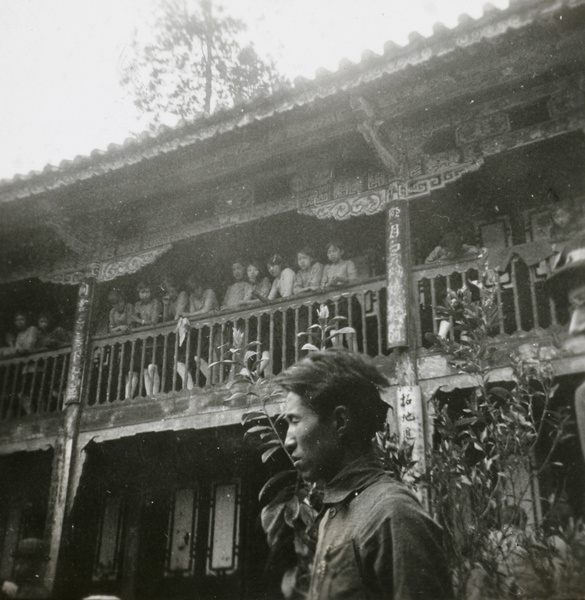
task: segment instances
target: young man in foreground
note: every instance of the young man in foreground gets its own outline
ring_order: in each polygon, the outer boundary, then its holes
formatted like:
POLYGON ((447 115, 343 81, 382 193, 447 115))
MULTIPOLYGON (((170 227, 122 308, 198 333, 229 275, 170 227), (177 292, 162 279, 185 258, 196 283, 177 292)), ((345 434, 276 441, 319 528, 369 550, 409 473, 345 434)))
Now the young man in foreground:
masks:
POLYGON ((324 506, 321 516, 316 554, 312 569, 308 600, 349 599, 413 599, 428 600, 452 598, 451 582, 441 544, 441 528, 427 515, 414 495, 387 474, 374 454, 372 439, 376 431, 383 427, 388 407, 380 398, 380 390, 389 384, 384 376, 363 358, 342 350, 328 350, 312 353, 279 376, 278 382, 288 392, 285 411, 288 428, 285 444, 303 478, 321 486, 324 491, 324 506))

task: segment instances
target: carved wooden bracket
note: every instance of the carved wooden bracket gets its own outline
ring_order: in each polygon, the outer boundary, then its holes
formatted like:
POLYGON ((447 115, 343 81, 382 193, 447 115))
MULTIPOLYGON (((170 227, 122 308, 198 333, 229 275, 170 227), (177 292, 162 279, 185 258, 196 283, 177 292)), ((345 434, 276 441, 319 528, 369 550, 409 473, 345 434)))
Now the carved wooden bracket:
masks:
POLYGON ((392 144, 380 130, 383 121, 377 118, 373 107, 370 102, 361 96, 351 98, 351 105, 355 115, 360 121, 357 126, 358 131, 362 134, 367 143, 373 148, 384 165, 394 177, 399 177, 405 174, 405 165, 402 157, 403 151, 399 150, 395 140, 392 144))

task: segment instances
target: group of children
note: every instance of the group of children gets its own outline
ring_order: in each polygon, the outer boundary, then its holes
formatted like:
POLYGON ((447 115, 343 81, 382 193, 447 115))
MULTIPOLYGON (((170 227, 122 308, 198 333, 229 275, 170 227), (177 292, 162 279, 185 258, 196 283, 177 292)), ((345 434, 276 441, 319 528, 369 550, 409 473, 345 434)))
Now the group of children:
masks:
MULTIPOLYGON (((245 261, 238 259, 231 262, 233 281, 228 287, 220 305, 214 291, 195 276, 189 277, 185 283, 186 290, 182 290, 171 277, 165 276, 159 284, 160 293, 157 298, 153 286, 143 282, 138 285, 138 300, 134 304, 128 303, 121 291, 113 289, 108 296, 110 307, 108 327, 109 334, 125 334, 136 328, 151 327, 161 322, 177 321, 180 338, 179 348, 182 347, 189 318, 219 310, 233 310, 252 306, 261 303, 352 283, 357 279, 357 270, 352 260, 345 259, 342 245, 335 240, 326 245, 328 262, 325 266, 316 260, 316 255, 310 247, 306 246, 297 251, 298 272, 286 266, 284 259, 278 254, 273 255, 266 261, 266 268, 271 278, 263 275, 261 263, 255 260, 245 261)), ((146 363, 143 367, 144 386, 147 396, 158 394, 160 390, 160 380, 155 358, 146 350, 146 363)), ((186 358, 179 355, 176 367, 186 389, 193 389, 193 379, 185 363, 186 358)), ((125 388, 126 398, 134 395, 138 381, 138 366, 130 365, 125 388)), ((208 367, 203 358, 196 358, 198 367, 208 378, 208 367)))
POLYGON ((6 334, 3 347, 0 347, 0 357, 7 357, 24 355, 45 350, 49 350, 68 345, 71 341, 71 334, 62 327, 54 325, 52 317, 47 313, 39 313, 36 325, 30 323, 28 314, 23 311, 17 311, 14 316, 14 330, 6 334))
POLYGON ((218 310, 238 308, 309 292, 313 292, 351 283, 357 279, 357 271, 353 261, 344 258, 344 250, 339 242, 330 242, 327 246, 328 264, 324 265, 317 261, 312 249, 306 245, 297 252, 298 272, 286 266, 284 259, 278 254, 272 255, 265 264, 271 278, 262 275, 262 266, 257 260, 245 261, 237 259, 232 262, 233 283, 229 285, 220 305, 213 289, 204 285, 197 277, 191 276, 187 279, 184 292, 179 288, 170 276, 165 276, 160 283, 161 297, 155 296, 153 287, 147 283, 141 282, 137 287, 139 300, 133 304, 127 302, 121 291, 113 289, 107 298, 110 306, 108 333, 127 333, 134 328, 155 325, 161 322, 175 321, 182 317, 194 317, 218 310))

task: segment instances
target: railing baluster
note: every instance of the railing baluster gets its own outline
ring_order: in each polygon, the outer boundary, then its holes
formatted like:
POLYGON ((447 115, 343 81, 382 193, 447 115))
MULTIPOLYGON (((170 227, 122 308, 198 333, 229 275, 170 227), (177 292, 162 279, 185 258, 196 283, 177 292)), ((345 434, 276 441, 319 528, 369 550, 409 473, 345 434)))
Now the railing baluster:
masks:
POLYGON ((299 344, 301 340, 298 335, 300 333, 299 328, 300 323, 299 320, 299 313, 300 307, 294 307, 294 354, 295 358, 294 359, 296 363, 299 359, 299 344))
MULTIPOLYGON (((161 392, 164 393, 166 386, 167 367, 168 355, 168 340, 171 332, 167 332, 164 336, 163 346, 162 371, 160 375, 161 387, 161 392)), ((176 370, 176 367, 173 360, 173 366, 176 370)), ((177 337, 179 333, 175 333, 175 337, 177 337)))
MULTIPOLYGON (((95 403, 100 404, 102 403, 101 394, 101 388, 103 377, 103 370, 104 356, 109 349, 104 346, 99 347, 98 358, 98 372, 95 403)), ((120 369, 124 369, 124 365, 120 365, 120 369)), ((53 388, 53 381, 51 386, 53 388)))
POLYGON ((269 345, 270 359, 268 367, 269 375, 274 375, 274 350, 275 352, 274 343, 274 329, 275 331, 274 322, 274 311, 269 314, 269 345))
POLYGON ((513 293, 514 305, 514 311, 516 326, 516 331, 521 331, 522 329, 521 315, 520 311, 519 294, 517 280, 517 268, 516 270, 517 259, 518 258, 514 257, 511 262, 511 272, 513 293))
MULTIPOLYGON (((200 383, 200 361, 203 360, 202 353, 202 348, 203 328, 196 328, 195 330, 197 334, 197 344, 195 365, 194 382, 194 387, 199 387, 200 383)), ((189 355, 186 358, 186 368, 188 371, 189 365, 189 355)), ((210 347, 211 345, 211 331, 209 335, 210 347)), ((209 370, 208 373, 209 376, 209 370)))
MULTIPOLYGON (((366 292, 362 292, 360 307, 361 316, 362 324, 362 353, 367 354, 368 343, 367 334, 367 327, 366 304, 366 292)), ((351 306, 352 299, 351 296, 348 300, 348 302, 351 306)), ((355 342, 357 345, 357 336, 353 335, 352 337, 356 338, 355 342)))
POLYGON ((49 412, 50 407, 51 395, 51 390, 47 390, 45 386, 46 382, 46 378, 47 372, 49 368, 49 362, 53 363, 57 360, 57 356, 48 356, 43 360, 43 365, 39 390, 39 400, 38 404, 39 408, 39 413, 45 412, 49 412))
MULTIPOLYGON (((551 294, 548 294, 548 303, 550 312, 551 320, 551 325, 558 325, 557 310, 556 304, 551 294)), ((550 260, 546 260, 546 264, 547 278, 552 274, 552 270, 550 260)))
POLYGON ((138 397, 142 397, 145 390, 145 380, 144 371, 146 367, 146 355, 147 337, 140 339, 141 347, 141 351, 140 362, 138 372, 138 397))
POLYGON ((283 370, 287 367, 286 360, 286 344, 287 322, 287 317, 286 310, 282 310, 278 312, 280 312, 282 321, 281 336, 282 363, 281 370, 283 370))
MULTIPOLYGON (((187 391, 188 387, 189 375, 189 358, 191 354, 191 328, 188 328, 186 335, 186 341, 185 364, 185 368, 184 377, 182 385, 182 390, 183 392, 187 391)), ((175 363, 174 365, 175 371, 177 370, 178 354, 175 358, 175 363)))
POLYGON ((538 266, 532 266, 528 267, 529 277, 529 284, 530 292, 534 323, 535 328, 540 328, 540 321, 538 311, 538 307, 536 293, 536 276, 535 271, 538 266))
POLYGON ((436 309, 437 305, 437 300, 435 282, 435 278, 429 278, 431 294, 431 303, 432 323, 433 333, 437 335, 438 331, 437 313, 436 309))
POLYGON ((57 410, 62 410, 63 400, 68 370, 69 364, 70 354, 65 354, 63 362, 62 360, 62 365, 60 377, 58 397, 57 402, 57 410))
POLYGON ((18 377, 20 370, 20 364, 16 362, 13 366, 13 377, 12 388, 9 407, 9 415, 18 416, 18 411, 19 401, 16 389, 19 377, 18 377))
MULTIPOLYGON (((211 323, 209 327, 209 338, 208 361, 208 365, 210 365, 214 362, 216 362, 216 358, 217 354, 215 341, 217 333, 217 324, 211 323)), ((218 365, 210 367, 208 371, 208 375, 206 383, 206 387, 208 387, 217 381, 215 374, 217 373, 218 365)))
POLYGON ((30 399, 30 408, 32 415, 40 412, 39 402, 40 398, 35 398, 35 383, 36 383, 39 365, 39 359, 35 359, 32 361, 32 373, 30 389, 29 395, 30 399))
MULTIPOLYGON (((377 327, 377 336, 378 356, 382 355, 383 350, 382 341, 382 327, 380 310, 382 299, 380 290, 376 290, 375 311, 375 315, 377 327)), ((418 324, 419 334, 420 336, 420 321, 418 324)))
MULTIPOLYGON (((126 346, 125 342, 120 345, 120 359, 118 363, 118 373, 116 391, 116 395, 115 400, 117 401, 122 399, 122 394, 124 363, 126 346)), ((113 370, 113 364, 109 367, 113 370)))
MULTIPOLYGON (((225 344, 225 322, 222 322, 220 329, 220 354, 219 377, 219 381, 221 384, 224 380, 224 376, 225 344)), ((233 327, 232 329, 232 336, 233 334, 233 327)))
POLYGON ((502 290, 500 274, 496 272, 496 279, 495 283, 496 287, 496 299, 498 318, 498 327, 499 333, 504 333, 505 329, 504 313, 503 309, 502 290))
MULTIPOLYGON (((133 391, 133 387, 134 365, 136 357, 136 348, 137 340, 133 339, 131 342, 131 347, 130 360, 128 369, 127 380, 126 386, 128 391, 127 398, 130 399, 134 397, 136 389, 133 391)), ((138 379, 141 380, 141 373, 138 373, 138 379)))
MULTIPOLYGON (((172 382, 171 380, 171 391, 175 392, 177 388, 177 365, 179 353, 180 341, 180 337, 178 333, 175 336, 174 350, 173 357, 172 382)), ((185 343, 185 340, 182 341, 185 343)))
POLYGON ((113 370, 114 372, 113 366, 116 362, 115 357, 116 347, 118 346, 122 347, 123 343, 121 343, 112 346, 111 350, 110 359, 108 367, 108 373, 106 393, 106 403, 111 403, 111 392, 112 392, 111 388, 113 376, 113 370))
POLYGON ((10 367, 10 365, 1 365, 0 367, 2 374, 2 390, 0 400, 0 419, 6 418, 8 412, 8 408, 9 399, 6 393, 8 386, 10 367))

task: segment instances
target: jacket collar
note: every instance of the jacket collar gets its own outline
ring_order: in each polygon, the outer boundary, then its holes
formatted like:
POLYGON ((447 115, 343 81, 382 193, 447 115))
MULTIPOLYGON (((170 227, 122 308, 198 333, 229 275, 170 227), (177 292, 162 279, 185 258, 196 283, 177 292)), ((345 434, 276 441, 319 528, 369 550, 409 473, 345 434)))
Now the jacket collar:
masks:
POLYGON ((356 496, 364 489, 385 474, 380 461, 373 453, 369 453, 355 460, 345 467, 332 479, 325 485, 323 499, 324 505, 338 504, 356 496))

